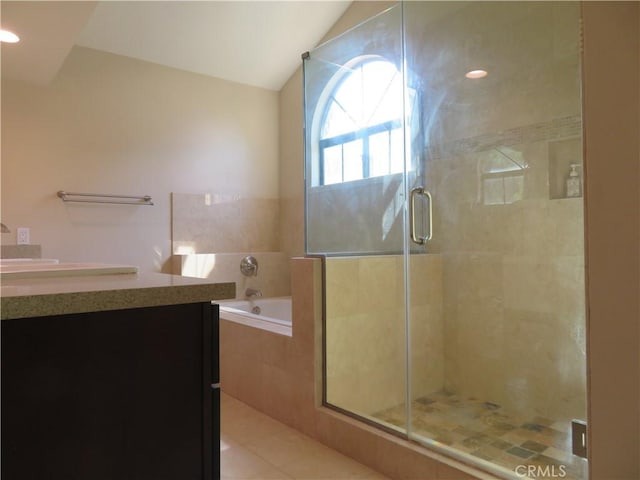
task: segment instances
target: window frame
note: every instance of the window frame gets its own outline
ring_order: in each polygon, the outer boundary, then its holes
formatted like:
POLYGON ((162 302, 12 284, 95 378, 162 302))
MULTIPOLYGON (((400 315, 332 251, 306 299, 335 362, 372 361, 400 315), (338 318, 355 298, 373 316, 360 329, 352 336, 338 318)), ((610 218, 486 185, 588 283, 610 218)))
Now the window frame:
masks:
MULTIPOLYGON (((316 186, 336 185, 355 181, 384 176, 380 175, 370 176, 370 159, 369 138, 379 133, 388 132, 390 141, 392 131, 396 129, 402 129, 402 137, 405 138, 403 116, 393 119, 378 123, 370 126, 325 138, 317 138, 317 176, 318 182, 316 186), (354 180, 345 180, 345 168, 344 145, 357 140, 362 140, 362 177, 354 180), (343 145, 341 161, 341 181, 325 184, 325 149, 343 145)), ((327 100, 324 103, 317 132, 321 132, 326 122, 332 103, 335 99, 335 93, 340 90, 351 73, 345 73, 332 87, 327 100)), ((367 63, 378 62, 384 62, 394 67, 402 79, 402 73, 394 62, 381 56, 373 56, 357 60, 351 64, 350 69, 360 68, 367 63)), ((393 175, 401 172, 392 172, 389 164, 389 171, 386 175, 393 175)), ((391 162, 391 149, 389 149, 389 157, 388 161, 391 162)))
MULTIPOLYGON (((370 161, 369 138, 374 135, 384 132, 388 132, 390 136, 392 131, 398 128, 402 128, 402 121, 398 119, 384 122, 375 125, 332 137, 319 140, 319 185, 327 185, 325 182, 325 162, 324 155, 325 149, 332 147, 346 144, 358 140, 362 141, 362 179, 371 178, 370 173, 370 161)), ((335 183, 345 183, 344 176, 344 165, 345 161, 343 153, 341 161, 342 172, 341 176, 342 180, 335 183)), ((389 174, 395 173, 390 171, 389 174)))

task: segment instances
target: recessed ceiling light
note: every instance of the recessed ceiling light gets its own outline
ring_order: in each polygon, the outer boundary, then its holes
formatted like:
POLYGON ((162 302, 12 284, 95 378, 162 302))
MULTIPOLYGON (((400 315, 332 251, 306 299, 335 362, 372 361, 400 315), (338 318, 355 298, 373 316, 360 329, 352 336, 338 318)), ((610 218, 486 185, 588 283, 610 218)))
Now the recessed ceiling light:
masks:
POLYGON ((479 70, 474 70, 470 71, 465 74, 465 77, 471 79, 478 79, 486 77, 488 74, 488 72, 484 70, 478 69, 479 70))
POLYGON ((0 29, 0 42, 13 43, 18 43, 20 39, 17 35, 12 32, 8 31, 9 30, 0 29))

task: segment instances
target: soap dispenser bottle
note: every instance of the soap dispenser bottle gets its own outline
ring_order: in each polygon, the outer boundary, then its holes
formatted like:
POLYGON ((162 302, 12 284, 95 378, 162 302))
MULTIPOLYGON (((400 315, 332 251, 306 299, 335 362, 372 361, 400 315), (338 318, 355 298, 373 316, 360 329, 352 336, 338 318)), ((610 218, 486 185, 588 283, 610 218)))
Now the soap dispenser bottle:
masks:
POLYGON ((579 173, 577 169, 580 164, 570 164, 570 170, 569 175, 566 181, 566 197, 581 197, 581 181, 579 173))

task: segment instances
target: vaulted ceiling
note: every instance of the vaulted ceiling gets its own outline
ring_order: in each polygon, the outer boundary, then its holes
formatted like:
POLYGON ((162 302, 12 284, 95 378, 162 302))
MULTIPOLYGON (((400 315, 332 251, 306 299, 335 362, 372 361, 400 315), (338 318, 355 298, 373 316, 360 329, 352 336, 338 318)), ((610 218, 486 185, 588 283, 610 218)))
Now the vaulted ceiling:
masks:
POLYGON ((300 54, 314 47, 349 6, 351 1, 111 1, 94 2, 74 1, 4 1, 0 2, 2 27, 13 31, 21 37, 21 42, 14 44, 2 44, 2 76, 43 85, 52 81, 74 44, 236 82, 278 91, 300 64, 300 54))

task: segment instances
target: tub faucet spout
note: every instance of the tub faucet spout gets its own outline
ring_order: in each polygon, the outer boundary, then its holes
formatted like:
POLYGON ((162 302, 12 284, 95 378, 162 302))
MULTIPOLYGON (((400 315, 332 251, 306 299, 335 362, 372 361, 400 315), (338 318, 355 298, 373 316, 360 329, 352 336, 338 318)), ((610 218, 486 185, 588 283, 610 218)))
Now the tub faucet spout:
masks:
POLYGON ((250 298, 257 297, 262 297, 262 292, 258 289, 248 288, 245 293, 246 297, 250 298))

